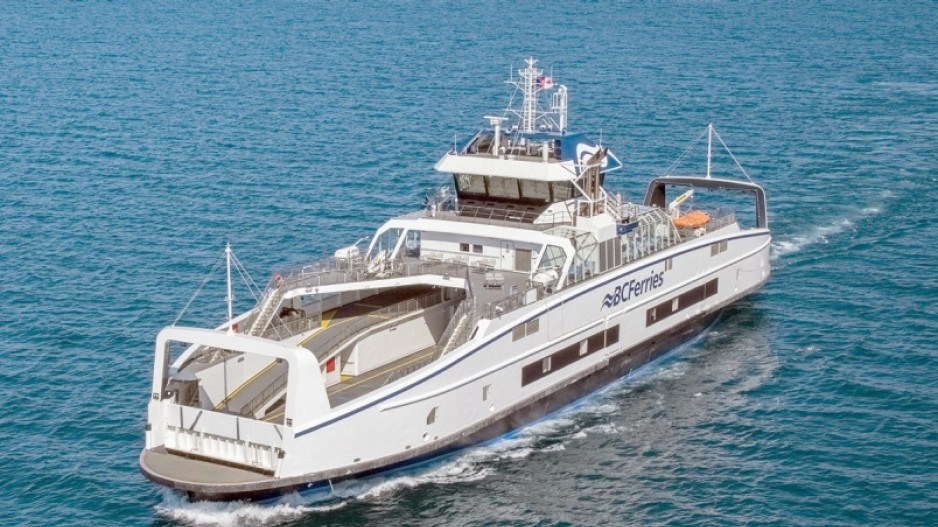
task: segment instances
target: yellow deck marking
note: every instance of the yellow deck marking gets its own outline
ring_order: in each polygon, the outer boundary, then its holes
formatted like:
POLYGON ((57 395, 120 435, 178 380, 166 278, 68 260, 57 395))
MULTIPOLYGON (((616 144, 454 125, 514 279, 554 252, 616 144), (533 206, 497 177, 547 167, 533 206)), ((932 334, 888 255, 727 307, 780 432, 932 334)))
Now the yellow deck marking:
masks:
POLYGON ((214 410, 219 410, 225 405, 243 389, 252 383, 275 366, 278 362, 275 360, 270 364, 253 376, 248 379, 241 385, 233 391, 214 408, 214 410))
POLYGON ((322 329, 326 329, 329 325, 333 318, 338 312, 338 308, 322 313, 322 329))
MULTIPOLYGON (((316 332, 310 335, 298 344, 301 348, 302 347, 315 337, 323 333, 324 333, 324 329, 316 332)), ((336 327, 346 323, 351 322, 354 318, 348 319, 343 319, 330 325, 332 327, 336 327)))
POLYGON ((425 354, 414 358, 406 362, 400 364, 392 370, 388 370, 365 378, 353 383, 342 386, 332 392, 333 394, 338 393, 344 390, 392 372, 395 370, 431 355, 435 352, 432 351, 425 354))
POLYGON ((270 421, 283 416, 285 412, 285 410, 284 410, 270 416, 263 417, 263 421, 269 422, 270 421))

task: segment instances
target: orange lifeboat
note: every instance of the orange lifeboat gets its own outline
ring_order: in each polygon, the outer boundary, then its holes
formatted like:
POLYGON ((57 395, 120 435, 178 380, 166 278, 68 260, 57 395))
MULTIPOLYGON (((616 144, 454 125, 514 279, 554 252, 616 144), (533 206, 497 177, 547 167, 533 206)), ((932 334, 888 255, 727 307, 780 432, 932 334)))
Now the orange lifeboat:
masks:
POLYGON ((709 215, 702 211, 698 210, 694 210, 680 216, 672 221, 677 228, 684 229, 695 229, 704 225, 710 221, 709 215))

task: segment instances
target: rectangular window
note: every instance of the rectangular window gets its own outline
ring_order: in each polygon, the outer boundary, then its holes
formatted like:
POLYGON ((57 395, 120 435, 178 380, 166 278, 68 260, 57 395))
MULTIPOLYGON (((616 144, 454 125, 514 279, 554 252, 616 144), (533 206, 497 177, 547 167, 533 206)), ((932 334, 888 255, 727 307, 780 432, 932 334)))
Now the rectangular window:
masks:
POLYGON ((571 182, 552 182, 551 184, 552 202, 565 201, 574 197, 574 188, 571 182))
POLYGON ((601 332, 591 336, 587 339, 588 345, 588 352, 593 353, 602 349, 605 347, 605 332, 601 332))
POLYGON ((718 290, 718 279, 714 279, 704 284, 704 297, 708 298, 717 294, 718 290))
POLYGON ((521 324, 513 328, 512 333, 512 340, 517 341, 525 337, 525 325, 521 324))
POLYGON ((646 327, 651 325, 657 322, 657 306, 651 308, 647 310, 646 315, 646 327))
POLYGON ((727 250, 728 248, 728 242, 729 241, 725 240, 711 245, 711 256, 714 256, 727 250))
POLYGON ((488 177, 488 192, 490 197, 516 200, 520 198, 519 181, 515 178, 493 177, 488 177))
POLYGON ((488 401, 490 395, 490 391, 491 385, 485 385, 484 387, 483 385, 482 396, 482 400, 483 402, 488 401))
POLYGON ((460 251, 465 252, 469 252, 470 248, 470 245, 467 243, 460 243, 460 251))
POLYGON ((531 271, 532 257, 532 253, 530 250, 522 249, 515 249, 515 270, 521 272, 527 272, 531 271))
POLYGON ((716 294, 718 290, 718 279, 713 279, 708 282, 685 292, 648 309, 646 313, 646 327, 664 319, 676 313, 686 309, 716 294))
POLYGON ((460 195, 469 194, 478 195, 484 197, 486 194, 486 190, 484 176, 463 174, 454 175, 457 189, 460 195))
POLYGON ((522 369, 521 385, 525 386, 542 378, 554 371, 558 371, 576 362, 582 358, 619 341, 619 325, 616 325, 578 342, 567 346, 560 350, 553 353, 549 356, 525 365, 522 369))
POLYGON ((669 258, 665 260, 665 264, 664 268, 665 272, 673 269, 673 258, 669 258))
POLYGON ((547 202, 550 200, 550 190, 548 182, 533 180, 520 180, 521 190, 521 198, 528 201, 547 202))
POLYGON ((533 319, 533 320, 520 324, 512 329, 512 337, 513 341, 516 341, 533 334, 539 331, 539 319, 533 319))
POLYGON ((481 254, 483 251, 483 246, 478 244, 474 244, 472 247, 472 252, 474 253, 481 254))

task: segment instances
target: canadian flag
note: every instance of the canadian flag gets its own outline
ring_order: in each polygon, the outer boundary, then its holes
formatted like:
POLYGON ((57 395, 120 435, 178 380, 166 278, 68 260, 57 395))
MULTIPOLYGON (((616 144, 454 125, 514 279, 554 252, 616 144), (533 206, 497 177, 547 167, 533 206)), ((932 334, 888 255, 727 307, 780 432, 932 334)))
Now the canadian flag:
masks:
POLYGON ((548 89, 552 88, 554 84, 552 78, 542 75, 537 79, 539 89, 548 89))

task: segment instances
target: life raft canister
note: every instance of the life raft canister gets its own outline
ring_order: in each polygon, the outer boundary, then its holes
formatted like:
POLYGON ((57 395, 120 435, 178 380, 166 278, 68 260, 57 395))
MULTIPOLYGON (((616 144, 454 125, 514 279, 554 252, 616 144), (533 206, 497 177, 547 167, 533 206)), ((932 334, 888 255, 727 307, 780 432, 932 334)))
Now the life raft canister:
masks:
POLYGON ((704 212, 699 210, 695 210, 680 216, 673 221, 674 225, 678 228, 697 229, 710 221, 710 217, 704 212))

